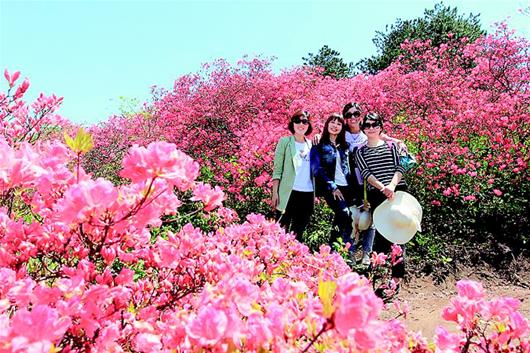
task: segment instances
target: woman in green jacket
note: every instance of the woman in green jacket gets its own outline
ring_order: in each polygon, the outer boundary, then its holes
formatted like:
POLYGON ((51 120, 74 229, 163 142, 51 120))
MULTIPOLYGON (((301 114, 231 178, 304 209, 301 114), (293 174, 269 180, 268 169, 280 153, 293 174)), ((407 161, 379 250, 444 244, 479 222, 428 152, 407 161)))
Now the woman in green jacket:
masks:
POLYGON ((299 111, 292 116, 288 125, 291 136, 283 137, 278 142, 275 153, 273 176, 272 205, 276 212, 276 217, 282 227, 289 231, 295 233, 297 240, 301 241, 303 233, 309 222, 314 206, 314 190, 310 166, 310 152, 312 145, 310 140, 305 137, 312 133, 312 126, 309 119, 309 114, 304 111, 299 111))

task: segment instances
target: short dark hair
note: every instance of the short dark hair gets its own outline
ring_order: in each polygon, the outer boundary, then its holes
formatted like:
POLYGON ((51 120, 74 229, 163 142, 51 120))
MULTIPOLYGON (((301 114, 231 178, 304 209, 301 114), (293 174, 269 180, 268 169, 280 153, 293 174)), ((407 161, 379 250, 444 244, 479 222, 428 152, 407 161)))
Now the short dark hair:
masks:
POLYGON ((345 117, 346 113, 352 108, 354 108, 358 111, 361 112, 362 110, 359 104, 354 102, 350 102, 345 105, 344 106, 342 112, 343 117, 345 117))
POLYGON ((361 126, 361 128, 364 132, 364 127, 363 127, 366 122, 371 121, 376 122, 382 129, 383 127, 383 118, 377 113, 373 112, 369 112, 363 119, 361 126))
POLYGON ((343 149, 346 150, 348 149, 348 145, 346 141, 345 135, 346 129, 346 124, 342 116, 338 113, 334 113, 329 116, 324 125, 324 129, 322 133, 321 143, 330 143, 329 133, 328 126, 331 121, 339 121, 342 125, 342 130, 338 135, 336 140, 338 145, 343 149))
POLYGON ((296 118, 305 118, 309 121, 308 128, 305 134, 306 136, 311 134, 313 130, 312 125, 310 120, 310 116, 309 112, 305 111, 297 111, 291 117, 288 126, 289 131, 293 134, 295 133, 294 128, 294 124, 293 120, 296 118))

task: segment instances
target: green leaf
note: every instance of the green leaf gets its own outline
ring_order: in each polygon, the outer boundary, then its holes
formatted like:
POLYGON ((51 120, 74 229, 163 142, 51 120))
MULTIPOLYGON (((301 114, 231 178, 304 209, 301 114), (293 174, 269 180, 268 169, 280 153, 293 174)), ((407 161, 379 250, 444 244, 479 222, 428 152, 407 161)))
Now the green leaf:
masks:
POLYGON ((77 154, 89 152, 93 147, 93 141, 92 137, 89 133, 85 132, 83 128, 79 128, 75 137, 75 138, 70 137, 65 130, 63 134, 67 146, 77 154))
POLYGON ((318 295, 323 305, 323 311, 324 317, 328 318, 331 317, 334 312, 333 300, 335 295, 336 289, 336 283, 332 281, 324 281, 320 280, 318 287, 318 295))

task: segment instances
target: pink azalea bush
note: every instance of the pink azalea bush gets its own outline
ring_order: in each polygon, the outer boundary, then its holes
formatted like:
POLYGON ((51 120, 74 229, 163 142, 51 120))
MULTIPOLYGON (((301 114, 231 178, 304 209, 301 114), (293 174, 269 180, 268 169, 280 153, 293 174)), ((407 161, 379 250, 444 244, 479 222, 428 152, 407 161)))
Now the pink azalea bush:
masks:
POLYGON ((23 99, 30 85, 30 81, 26 77, 21 83, 20 71, 10 72, 5 68, 4 77, 7 82, 8 87, 6 92, 0 91, 0 136, 10 143, 19 143, 25 141, 33 141, 51 134, 54 126, 64 126, 68 125, 59 115, 54 114, 62 102, 63 98, 54 95, 48 96, 41 93, 36 100, 29 106, 23 99))
MULTIPOLYGON (((344 103, 353 100, 362 103, 366 111, 376 110, 385 116, 387 133, 404 140, 418 159, 418 167, 407 176, 412 191, 419 199, 425 210, 424 229, 428 236, 421 238, 422 244, 430 244, 435 238, 454 239, 458 244, 463 234, 476 237, 475 242, 486 244, 484 251, 490 248, 491 239, 499 234, 508 234, 502 241, 517 253, 527 249, 530 242, 525 231, 530 221, 525 215, 530 197, 529 151, 527 141, 530 135, 530 120, 528 110, 530 103, 529 41, 517 37, 502 24, 497 32, 471 43, 456 40, 435 49, 427 42, 407 42, 402 45, 406 54, 384 71, 372 76, 363 75, 339 80, 321 76, 315 71, 297 67, 275 74, 266 60, 246 58, 233 67, 221 60, 205 66, 202 72, 178 78, 171 89, 154 89, 152 102, 146 103, 142 112, 132 116, 116 117, 93 128, 96 147, 86 160, 88 170, 96 172, 109 169, 108 177, 114 178, 124 152, 134 143, 145 144, 161 139, 176 144, 178 148, 196 159, 201 165, 201 180, 222 187, 226 195, 226 203, 243 216, 251 212, 267 213, 270 209, 270 178, 275 145, 281 136, 289 134, 286 127, 290 115, 296 110, 303 109, 310 111, 316 132, 320 132, 325 118, 332 112, 340 111, 344 103)), ((421 257, 441 258, 439 252, 421 257)), ((439 245, 425 246, 424 252, 439 245)))
MULTIPOLYGON (((129 181, 117 187, 103 178, 95 179, 80 167, 79 154, 87 152, 91 145, 89 137, 79 132, 75 139, 67 138, 68 146, 56 140, 38 141, 10 141, 0 138, 0 202, 0 352, 131 352, 338 351, 432 352, 436 350, 420 334, 408 332, 398 320, 380 320, 383 303, 373 292, 367 279, 351 272, 340 256, 324 246, 315 255, 276 224, 259 215, 249 215, 244 223, 235 223, 237 217, 222 205, 223 190, 197 181, 199 164, 168 142, 153 142, 146 146, 133 145, 123 160, 121 176, 129 181), (163 228, 166 216, 179 217, 179 209, 196 200, 203 205, 202 216, 216 218, 213 230, 206 232, 188 223, 180 228, 163 228)), ((457 323, 462 333, 458 335, 439 330, 434 342, 445 351, 459 351, 464 347, 486 345, 521 351, 528 350, 529 321, 517 312, 518 301, 507 298, 486 302, 479 284, 464 281, 459 286, 459 295, 444 312, 444 317, 457 323), (486 332, 480 322, 482 318, 495 327, 486 332)))
MULTIPOLYGON (((422 335, 408 332, 398 320, 380 320, 383 303, 373 292, 367 279, 351 272, 340 256, 324 246, 314 254, 275 224, 258 215, 249 215, 244 223, 237 224, 223 216, 231 214, 218 203, 220 191, 196 181, 199 164, 166 142, 154 142, 145 147, 134 146, 124 158, 122 174, 130 182, 119 187, 101 178, 95 180, 74 165, 78 160, 75 152, 57 141, 36 142, 33 146, 25 142, 15 147, 0 139, 0 155, 15 157, 2 160, 0 186, 3 205, 0 214, 0 352, 44 352, 57 351, 80 352, 180 352, 337 351, 434 352, 422 335), (178 215, 182 204, 192 202, 192 197, 205 204, 205 214, 219 212, 215 231, 205 232, 189 224, 153 238, 151 230, 163 224, 164 215, 178 215), (190 199, 178 198, 190 189, 194 191, 190 199), (213 192, 214 203, 207 201, 213 192)), ((517 312, 518 301, 507 298, 486 302, 479 283, 459 282, 459 295, 444 312, 445 318, 456 322, 461 330, 459 335, 438 330, 435 341, 443 351, 460 351, 463 342, 479 347, 483 336, 487 345, 528 352, 529 322, 517 312), (483 332, 480 319, 495 324, 483 332)))
POLYGON ((528 322, 517 310, 520 305, 518 300, 511 298, 498 298, 490 300, 485 299, 485 291, 480 283, 463 279, 457 283, 458 296, 451 300, 451 304, 443 310, 442 316, 445 320, 457 323, 460 333, 451 333, 440 327, 436 329, 435 342, 437 347, 440 352, 522 352, 530 351, 530 346, 528 340, 521 340, 521 333, 529 329, 528 322))
POLYGON ((269 173, 274 146, 280 136, 288 134, 286 127, 290 114, 301 108, 311 112, 318 132, 323 121, 331 112, 340 111, 344 102, 354 100, 363 103, 366 110, 380 111, 389 121, 388 130, 409 143, 421 162, 416 174, 431 176, 426 186, 435 202, 454 197, 471 201, 502 193, 498 186, 503 180, 496 180, 508 173, 517 180, 528 180, 528 152, 521 140, 528 135, 529 73, 528 41, 515 37, 503 26, 497 32, 474 43, 456 42, 433 49, 428 42, 405 43, 403 47, 408 54, 379 74, 372 76, 359 75, 350 79, 335 80, 301 68, 295 68, 275 75, 266 61, 257 59, 240 61, 237 67, 232 67, 222 60, 206 66, 204 72, 179 78, 171 90, 157 89, 152 103, 143 113, 131 118, 136 123, 121 124, 119 116, 94 129, 97 144, 105 146, 107 137, 119 125, 123 136, 146 142, 160 138, 172 142, 214 171, 213 180, 223 185, 230 183, 230 191, 240 191, 249 183, 264 184, 270 180, 262 176, 269 173), (257 179, 248 179, 252 172, 256 173, 257 179), (462 52, 461 56, 454 57, 454 51, 462 52))
MULTIPOLYGON (((264 216, 250 213, 242 223, 235 212, 224 205, 242 201, 262 207, 270 177, 273 148, 292 110, 304 108, 313 112, 317 132, 324 117, 352 98, 388 116, 391 133, 407 140, 420 162, 413 179, 424 204, 451 207, 481 203, 491 208, 504 202, 517 205, 512 185, 528 185, 528 85, 527 44, 503 31, 474 43, 453 43, 454 47, 430 48, 429 43, 405 43, 410 53, 378 75, 336 81, 299 68, 274 75, 263 60, 242 61, 236 69, 221 61, 203 75, 182 76, 170 91, 156 90, 153 102, 142 113, 94 127, 95 149, 88 134, 65 138, 66 146, 53 134, 55 125, 69 125, 54 114, 62 99, 39 97, 30 110, 21 99, 28 88, 29 80, 17 85, 20 74, 6 71, 7 93, 0 94, 0 118, 3 135, 0 141, 0 352, 391 352, 530 352, 530 321, 518 311, 520 303, 512 298, 486 299, 482 285, 468 280, 457 283, 458 294, 441 315, 455 325, 454 330, 439 328, 432 340, 410 331, 398 320, 381 320, 384 303, 375 296, 368 279, 350 271, 340 256, 325 245, 314 253, 264 216), (108 179, 81 164, 89 167, 112 162, 108 179), (461 49, 459 56, 453 56, 453 48, 461 49)), ((371 261, 382 266, 388 259, 382 254, 374 254, 371 261)), ((395 303, 396 310, 405 316, 408 310, 406 303, 395 303)), ((394 248, 389 261, 397 261, 399 250, 394 248)))

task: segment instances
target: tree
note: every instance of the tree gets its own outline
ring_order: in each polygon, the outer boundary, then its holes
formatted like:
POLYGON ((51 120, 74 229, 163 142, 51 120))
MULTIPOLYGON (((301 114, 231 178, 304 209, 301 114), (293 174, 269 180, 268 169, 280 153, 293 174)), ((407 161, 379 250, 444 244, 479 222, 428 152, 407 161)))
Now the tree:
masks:
POLYGON ((410 20, 406 20, 398 19, 395 24, 386 27, 384 32, 378 31, 373 41, 378 51, 378 55, 363 59, 356 64, 357 69, 363 72, 374 74, 388 67, 398 56, 402 54, 401 44, 407 40, 411 41, 416 40, 431 40, 432 46, 437 47, 453 39, 457 40, 466 37, 472 42, 486 33, 481 27, 479 17, 480 15, 469 14, 467 18, 458 14, 456 7, 444 6, 443 3, 437 3, 433 9, 426 9, 423 17, 410 20))
POLYGON ((335 78, 342 78, 351 77, 353 72, 354 67, 354 63, 347 63, 340 57, 340 53, 337 51, 332 49, 326 45, 324 45, 317 54, 309 53, 307 58, 303 57, 304 64, 313 67, 320 67, 324 69, 322 74, 325 76, 331 76, 335 78))

